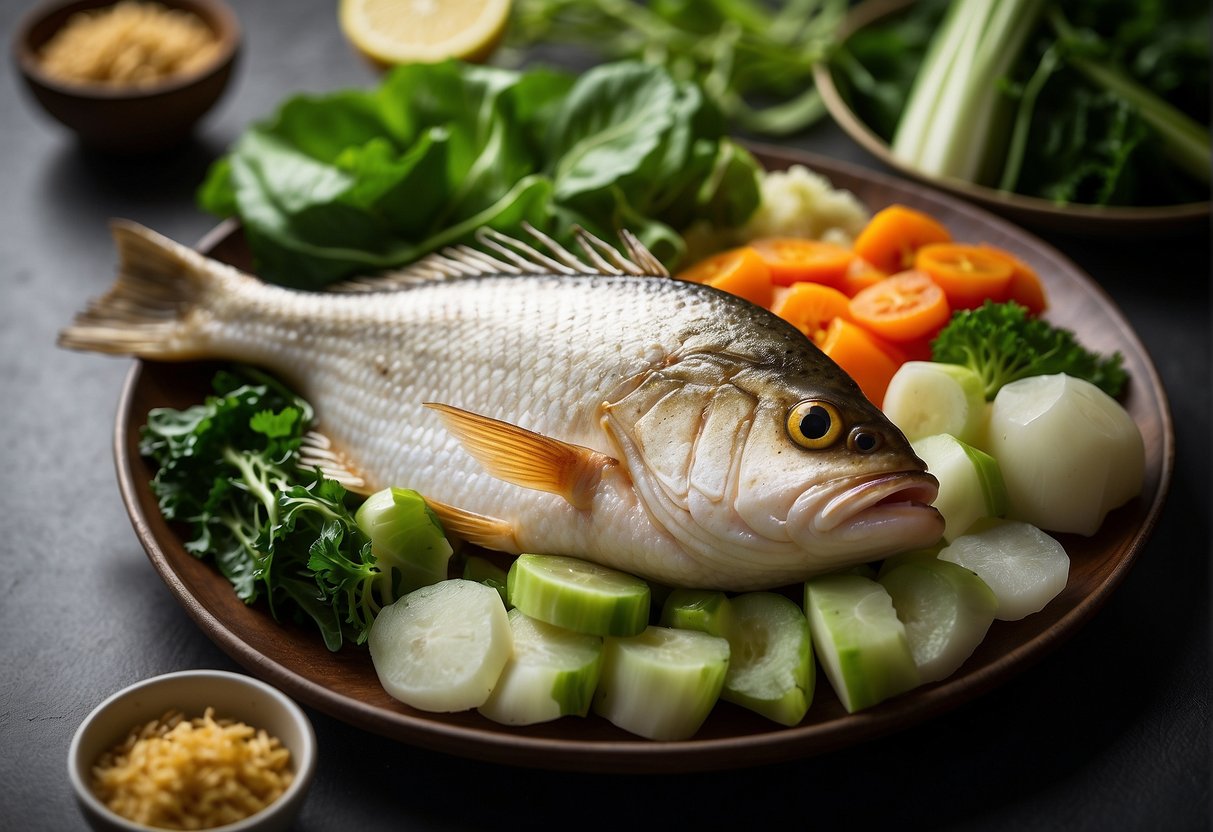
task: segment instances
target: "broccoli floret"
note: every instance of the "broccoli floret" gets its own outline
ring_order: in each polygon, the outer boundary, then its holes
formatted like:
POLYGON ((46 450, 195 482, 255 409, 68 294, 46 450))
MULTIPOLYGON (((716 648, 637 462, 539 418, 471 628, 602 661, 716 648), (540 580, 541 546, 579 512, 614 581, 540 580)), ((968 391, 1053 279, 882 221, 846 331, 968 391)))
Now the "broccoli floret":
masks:
POLYGON ((931 343, 933 361, 967 366, 977 372, 983 381, 986 399, 992 401, 1000 388, 1009 382, 1030 376, 1063 373, 1089 381, 1113 397, 1119 395, 1128 378, 1122 366, 1123 357, 1118 351, 1110 356, 1102 356, 1086 349, 1077 342, 1074 333, 1032 316, 1024 306, 1013 302, 1001 303, 986 301, 980 308, 958 311, 931 343))

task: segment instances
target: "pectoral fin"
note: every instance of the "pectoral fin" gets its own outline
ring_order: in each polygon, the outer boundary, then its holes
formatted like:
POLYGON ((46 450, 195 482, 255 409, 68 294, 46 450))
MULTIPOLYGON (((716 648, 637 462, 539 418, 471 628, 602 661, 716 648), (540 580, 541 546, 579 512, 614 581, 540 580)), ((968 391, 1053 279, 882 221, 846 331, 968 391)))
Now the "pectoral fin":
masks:
POLYGON ((618 460, 589 448, 565 442, 507 423, 445 404, 427 402, 425 406, 436 411, 449 431, 459 439, 465 449, 495 477, 520 486, 557 494, 579 509, 588 509, 603 472, 609 466, 619 464, 618 460))

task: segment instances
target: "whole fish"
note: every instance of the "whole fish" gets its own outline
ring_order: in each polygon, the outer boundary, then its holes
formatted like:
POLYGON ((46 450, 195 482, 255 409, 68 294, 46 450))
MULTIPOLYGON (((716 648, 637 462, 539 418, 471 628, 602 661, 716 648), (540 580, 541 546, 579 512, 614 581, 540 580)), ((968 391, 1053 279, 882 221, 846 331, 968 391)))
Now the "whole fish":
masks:
POLYGON ((314 405, 320 433, 307 446, 305 458, 364 494, 392 485, 416 489, 437 512, 449 534, 495 550, 572 555, 673 586, 741 591, 777 587, 939 540, 944 522, 932 504, 939 486, 901 434, 846 375, 795 328, 758 306, 710 287, 676 280, 629 234, 626 254, 581 231, 579 256, 538 233, 533 245, 485 232, 480 246, 449 249, 395 275, 353 282, 338 292, 301 292, 270 285, 131 222, 112 225, 120 263, 115 285, 60 334, 62 346, 161 361, 228 359, 259 365, 280 377, 314 405))

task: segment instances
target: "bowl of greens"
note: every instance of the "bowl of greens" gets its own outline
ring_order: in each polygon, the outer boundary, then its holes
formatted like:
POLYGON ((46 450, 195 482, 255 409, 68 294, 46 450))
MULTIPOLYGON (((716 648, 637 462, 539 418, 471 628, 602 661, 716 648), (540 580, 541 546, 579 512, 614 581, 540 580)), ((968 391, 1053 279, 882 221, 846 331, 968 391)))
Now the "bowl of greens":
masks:
POLYGON ((1034 227, 1073 233, 1165 232, 1207 225, 1210 211, 1209 7, 1205 4, 1176 0, 1155 4, 1082 0, 1000 0, 979 4, 950 0, 869 0, 856 6, 840 29, 831 57, 817 66, 815 80, 832 118, 860 145, 894 170, 1034 227))

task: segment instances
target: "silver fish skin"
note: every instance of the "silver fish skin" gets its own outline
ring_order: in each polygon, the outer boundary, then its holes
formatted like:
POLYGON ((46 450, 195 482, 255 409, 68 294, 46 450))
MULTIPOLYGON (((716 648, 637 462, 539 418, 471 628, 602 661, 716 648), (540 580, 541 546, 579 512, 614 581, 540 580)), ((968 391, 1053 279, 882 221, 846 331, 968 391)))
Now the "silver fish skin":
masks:
POLYGON ((132 223, 113 225, 120 261, 117 282, 60 334, 63 347, 166 361, 226 359, 259 365, 279 376, 312 403, 331 448, 324 452, 365 494, 391 485, 416 489, 430 501, 454 535, 507 552, 573 555, 671 586, 740 591, 773 588, 938 541, 943 519, 932 506, 938 485, 902 435, 843 372, 798 331, 764 309, 712 288, 661 277, 607 274, 582 262, 574 274, 509 274, 474 260, 468 276, 407 279, 387 292, 304 293, 270 285, 132 223))

